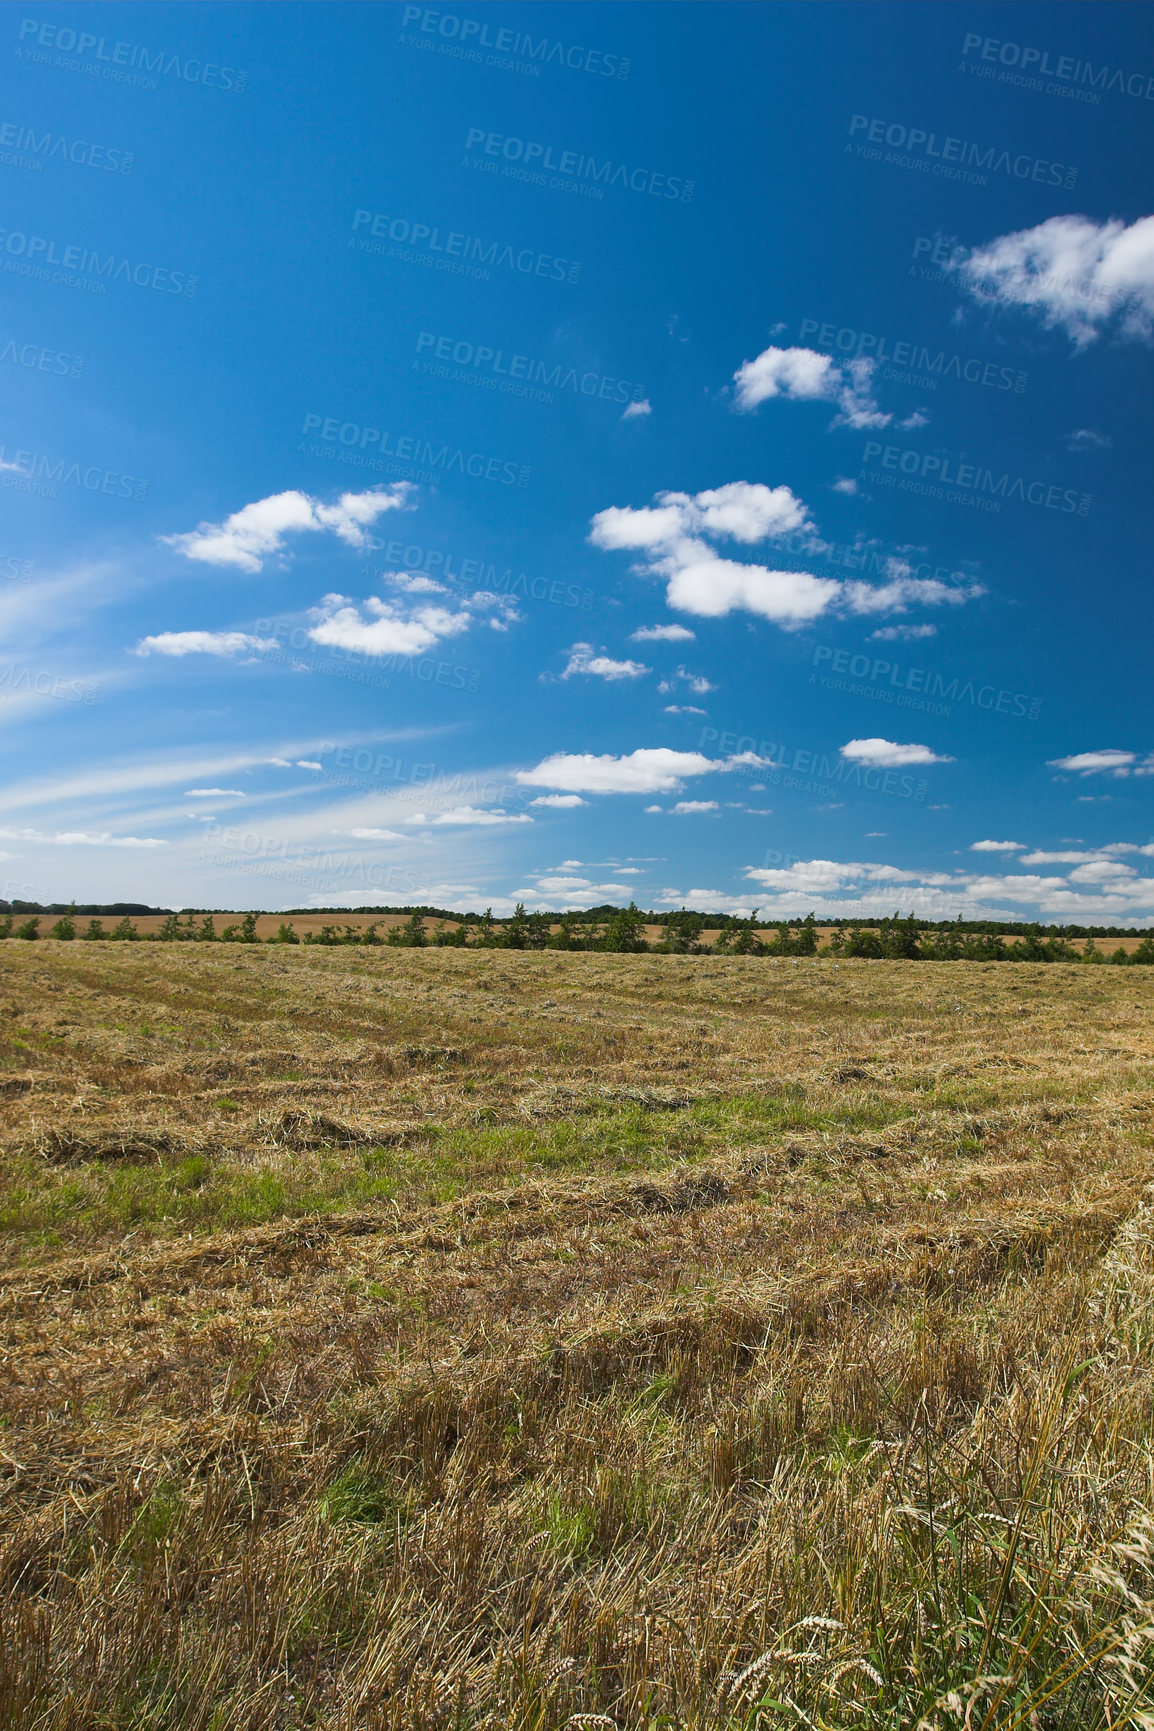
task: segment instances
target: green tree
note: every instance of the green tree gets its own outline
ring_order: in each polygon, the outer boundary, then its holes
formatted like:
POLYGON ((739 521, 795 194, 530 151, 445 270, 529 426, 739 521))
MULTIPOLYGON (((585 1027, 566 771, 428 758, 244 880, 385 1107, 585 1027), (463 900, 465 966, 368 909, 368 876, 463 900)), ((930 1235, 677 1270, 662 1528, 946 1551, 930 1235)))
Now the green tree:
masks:
POLYGON ((207 942, 218 941, 214 919, 211 914, 205 914, 201 924, 195 934, 196 942, 207 942))
POLYGON ((811 911, 802 923, 793 942, 794 954, 801 956, 811 956, 817 954, 818 944, 817 927, 814 913, 811 911))
POLYGON ((734 919, 720 933, 713 946, 714 954, 744 955, 765 955, 765 946, 758 937, 757 908, 753 908, 748 920, 734 919))
POLYGON ((848 957, 881 958, 884 952, 877 932, 872 928, 861 928, 857 926, 851 926, 845 946, 844 955, 848 957))
POLYGON ((99 941, 105 939, 106 934, 101 920, 93 918, 89 920, 87 928, 83 935, 85 941, 99 941))
POLYGON ((72 904, 67 912, 55 922, 50 932, 50 937, 64 941, 73 941, 76 937, 75 912, 75 904, 72 904))
POLYGON ((1104 963, 1106 959, 1096 944, 1094 937, 1090 935, 1086 941, 1081 954, 1081 960, 1087 963, 1100 965, 1104 963))
POLYGON ((256 943, 260 941, 257 932, 257 914, 251 911, 245 914, 241 924, 239 941, 246 943, 256 943))
POLYGON ((166 917, 156 935, 157 941, 164 942, 182 941, 186 934, 178 914, 171 911, 166 917))
POLYGON ((10 912, 0 918, 0 939, 9 937, 12 931, 13 917, 10 912))
POLYGON ((1136 948, 1129 958, 1131 965, 1149 965, 1154 964, 1154 932, 1149 932, 1136 948))
POLYGON ((683 907, 680 911, 667 917, 664 924, 664 935, 654 947, 657 952, 673 954, 701 954, 705 947, 701 940, 705 925, 705 915, 689 912, 683 907))
POLYGON ((512 949, 525 949, 528 945, 528 921, 523 903, 518 902, 511 920, 507 924, 504 933, 503 946, 512 949))
POLYGON ((627 909, 615 912, 610 918, 599 946, 603 950, 616 953, 643 953, 648 951, 649 946, 644 933, 644 919, 632 900, 627 909))
POLYGON ((424 916, 418 911, 414 910, 404 925, 391 928, 387 936, 387 942, 394 947, 427 947, 429 939, 426 933, 424 916))
POLYGON ((16 928, 15 937, 27 941, 38 940, 40 920, 38 917, 32 917, 16 928))
POLYGON ((281 922, 275 937, 270 939, 269 942, 279 944, 299 944, 300 940, 291 924, 281 922))
POLYGON ((124 916, 112 931, 111 937, 114 941, 140 941, 140 934, 132 921, 128 916, 124 916))
POLYGON ((433 944, 437 947, 459 947, 463 948, 467 946, 468 928, 464 921, 454 928, 449 928, 445 921, 441 921, 436 928, 433 935, 433 944))

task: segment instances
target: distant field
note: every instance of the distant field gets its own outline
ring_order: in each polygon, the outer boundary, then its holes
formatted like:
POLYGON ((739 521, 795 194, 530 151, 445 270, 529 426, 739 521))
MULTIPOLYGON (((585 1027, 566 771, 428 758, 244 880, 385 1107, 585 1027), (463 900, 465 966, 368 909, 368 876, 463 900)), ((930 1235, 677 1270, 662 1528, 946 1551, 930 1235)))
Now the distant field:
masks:
POLYGON ((1153 1334, 1154 969, 989 964, 10 941, 0 946, 0 1294, 6 1343, 0 1373, 0 1727, 108 1731, 438 1731, 783 1727, 1075 1731, 1148 1725, 1154 1577, 1153 1334))

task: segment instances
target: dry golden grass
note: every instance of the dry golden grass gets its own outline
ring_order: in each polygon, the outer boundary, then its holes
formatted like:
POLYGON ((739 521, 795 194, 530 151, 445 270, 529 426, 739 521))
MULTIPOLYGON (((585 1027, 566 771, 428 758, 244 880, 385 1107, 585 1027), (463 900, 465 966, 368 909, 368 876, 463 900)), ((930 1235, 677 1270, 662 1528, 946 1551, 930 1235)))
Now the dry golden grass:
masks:
POLYGON ((917 1727, 1057 1731, 1149 1724, 1154 1267, 1149 1184, 1154 1072, 1151 970, 478 952, 39 943, 0 948, 4 1357, 0 1401, 0 1726, 395 1731, 476 1727, 917 1727))

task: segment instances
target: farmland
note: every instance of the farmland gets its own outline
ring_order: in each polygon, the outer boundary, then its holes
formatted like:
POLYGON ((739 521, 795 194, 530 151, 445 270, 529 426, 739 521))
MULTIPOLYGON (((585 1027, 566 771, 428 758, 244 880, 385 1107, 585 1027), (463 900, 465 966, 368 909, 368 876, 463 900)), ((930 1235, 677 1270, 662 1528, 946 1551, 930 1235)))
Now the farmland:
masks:
POLYGON ((577 1727, 1115 1727, 1143 1722, 1154 1583, 1152 1479, 1154 972, 1134 967, 263 945, 57 943, 0 945, 0 1230, 4 1351, 0 1420, 0 1725, 380 1731, 577 1727))

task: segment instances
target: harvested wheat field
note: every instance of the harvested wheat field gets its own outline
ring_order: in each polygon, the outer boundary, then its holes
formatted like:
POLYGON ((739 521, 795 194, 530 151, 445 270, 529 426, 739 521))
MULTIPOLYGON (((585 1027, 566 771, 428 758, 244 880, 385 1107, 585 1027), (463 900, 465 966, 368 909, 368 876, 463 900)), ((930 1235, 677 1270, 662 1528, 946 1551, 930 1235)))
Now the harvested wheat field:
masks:
POLYGON ((696 957, 41 943, 0 948, 4 1160, 0 1724, 24 1728, 396 1731, 577 1727, 1107 1728, 1149 1723, 1154 1262, 1149 1201, 1154 1098, 1154 982, 1146 969, 696 957))

